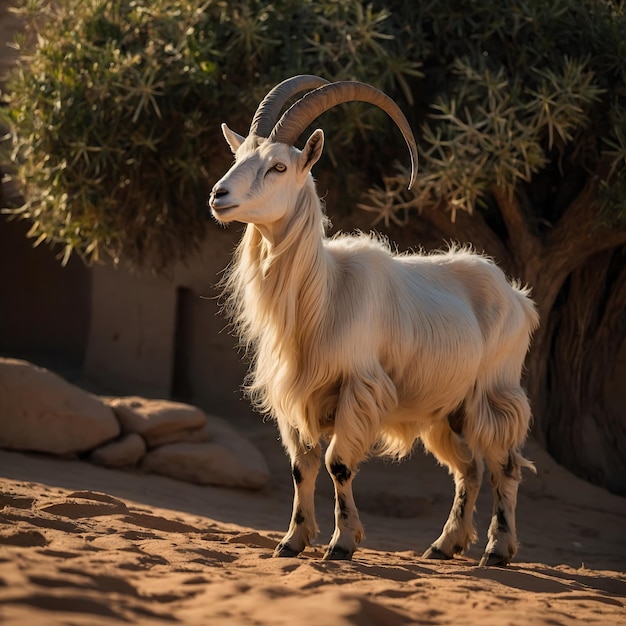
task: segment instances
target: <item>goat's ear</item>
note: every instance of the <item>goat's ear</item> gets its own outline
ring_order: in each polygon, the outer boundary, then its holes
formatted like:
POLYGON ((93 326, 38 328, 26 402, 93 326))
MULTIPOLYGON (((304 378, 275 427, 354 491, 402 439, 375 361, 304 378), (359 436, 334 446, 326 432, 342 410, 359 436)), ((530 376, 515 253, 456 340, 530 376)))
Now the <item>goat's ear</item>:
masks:
POLYGON ((298 170, 299 174, 307 174, 320 157, 322 153, 324 142, 324 134, 321 129, 317 129, 312 134, 307 141, 302 151, 298 161, 298 170))
POLYGON ((231 130, 224 122, 221 126, 223 134, 227 142, 230 147, 233 154, 235 154, 240 145, 245 141, 244 137, 231 130))

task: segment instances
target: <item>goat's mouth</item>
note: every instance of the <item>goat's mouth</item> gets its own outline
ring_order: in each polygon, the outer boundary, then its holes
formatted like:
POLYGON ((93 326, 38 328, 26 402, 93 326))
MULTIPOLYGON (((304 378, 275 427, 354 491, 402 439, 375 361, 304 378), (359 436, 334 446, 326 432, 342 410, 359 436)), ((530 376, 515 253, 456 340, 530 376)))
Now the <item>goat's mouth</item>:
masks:
POLYGON ((236 210, 239 205, 235 204, 226 204, 220 205, 218 201, 217 203, 210 202, 209 204, 213 217, 220 223, 226 223, 231 221, 232 219, 230 216, 231 213, 236 210))
POLYGON ((219 203, 211 203, 210 206, 213 211, 217 213, 223 213, 231 209, 236 209, 239 205, 235 204, 223 205, 217 204, 219 203))
POLYGON ((226 201, 220 201, 220 198, 215 196, 211 195, 208 200, 207 204, 213 212, 218 213, 222 213, 235 208, 240 205, 226 201))

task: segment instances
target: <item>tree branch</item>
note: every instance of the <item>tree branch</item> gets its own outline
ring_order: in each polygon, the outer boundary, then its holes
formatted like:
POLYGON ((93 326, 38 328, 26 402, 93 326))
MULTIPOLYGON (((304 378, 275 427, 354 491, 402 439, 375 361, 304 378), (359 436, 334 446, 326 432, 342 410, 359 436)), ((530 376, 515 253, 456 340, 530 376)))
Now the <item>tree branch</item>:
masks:
POLYGON ((494 185, 490 190, 499 208, 509 235, 509 248, 512 253, 516 266, 521 266, 531 257, 538 255, 540 251, 540 240, 533 231, 529 217, 523 208, 524 197, 518 197, 514 194, 499 186, 494 185))
POLYGON ((550 263, 558 267, 567 275, 593 254, 626 243, 626 228, 612 228, 602 225, 596 209, 600 177, 591 177, 581 192, 572 202, 554 227, 544 238, 546 257, 550 259, 550 263))
POLYGON ((457 211, 455 222, 451 220, 449 214, 440 207, 430 207, 421 211, 420 215, 428 220, 441 234, 445 239, 462 243, 471 243, 478 252, 483 252, 494 258, 506 271, 511 272, 514 268, 510 254, 503 242, 488 225, 481 214, 477 210, 471 215, 464 211, 457 211))

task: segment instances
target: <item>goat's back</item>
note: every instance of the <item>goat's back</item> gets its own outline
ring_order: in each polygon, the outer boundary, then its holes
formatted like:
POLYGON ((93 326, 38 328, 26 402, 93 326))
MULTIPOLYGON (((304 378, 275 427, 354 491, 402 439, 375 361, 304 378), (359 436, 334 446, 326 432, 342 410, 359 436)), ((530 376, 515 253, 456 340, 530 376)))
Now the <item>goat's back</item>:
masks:
POLYGON ((393 254, 384 241, 364 236, 337 238, 329 242, 328 249, 335 262, 332 302, 333 306, 327 321, 332 338, 327 347, 329 354, 337 354, 338 365, 347 351, 351 354, 351 363, 365 368, 374 360, 378 361, 396 386, 400 405, 418 406, 425 412, 453 409, 465 396, 478 379, 493 380, 499 377, 509 380, 519 380, 531 333, 537 323, 537 315, 526 291, 509 282, 502 271, 490 260, 467 249, 456 249, 430 254, 393 254))

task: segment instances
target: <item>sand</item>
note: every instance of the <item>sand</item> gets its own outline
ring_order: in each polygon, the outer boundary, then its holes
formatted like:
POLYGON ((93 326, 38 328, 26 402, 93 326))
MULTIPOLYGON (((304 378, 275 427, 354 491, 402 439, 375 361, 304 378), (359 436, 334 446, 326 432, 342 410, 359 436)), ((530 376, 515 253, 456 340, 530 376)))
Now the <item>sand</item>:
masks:
POLYGON ((505 625, 626 624, 626 501, 577 479, 557 465, 534 444, 526 452, 538 464, 539 476, 526 475, 518 505, 519 554, 508 568, 477 568, 491 507, 488 480, 480 493, 477 518, 481 542, 466 555, 447 562, 424 561, 419 555, 439 533, 452 499, 452 483, 446 472, 418 450, 409 461, 398 465, 373 459, 364 465, 355 482, 355 495, 368 536, 351 562, 322 562, 324 543, 332 534, 332 499, 330 479, 320 476, 317 500, 320 541, 297 558, 277 560, 270 555, 288 525, 292 495, 288 465, 277 440, 273 424, 243 425, 268 459, 272 473, 271 486, 259 492, 196 486, 161 477, 97 467, 86 462, 0 451, 0 624, 7 625, 211 624, 246 625, 318 624, 329 625, 455 624, 505 625))

